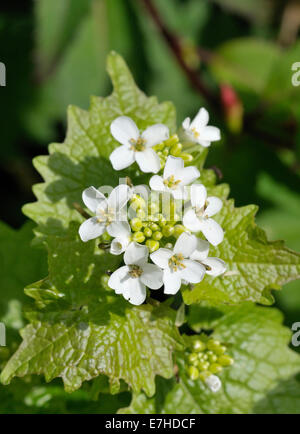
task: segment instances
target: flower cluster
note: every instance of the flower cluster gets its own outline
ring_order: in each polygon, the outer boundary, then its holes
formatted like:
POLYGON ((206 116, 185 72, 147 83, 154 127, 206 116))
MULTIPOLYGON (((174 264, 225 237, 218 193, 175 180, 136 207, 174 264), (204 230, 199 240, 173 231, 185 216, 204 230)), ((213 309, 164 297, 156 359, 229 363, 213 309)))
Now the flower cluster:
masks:
POLYGON ((221 386, 221 381, 216 374, 220 373, 223 369, 225 367, 232 365, 234 361, 229 355, 225 354, 226 350, 226 346, 222 344, 217 340, 203 335, 193 341, 191 350, 188 356, 188 371, 189 377, 193 380, 201 379, 213 392, 217 392, 221 386))
POLYGON ((133 186, 131 182, 124 183, 113 189, 107 197, 98 189, 91 187, 84 190, 82 197, 85 206, 94 214, 80 226, 79 235, 84 242, 106 235, 107 245, 113 255, 123 255, 124 265, 112 272, 107 285, 135 305, 140 305, 146 300, 147 289, 156 290, 164 286, 164 294, 176 294, 182 285, 197 284, 204 278, 205 274, 215 277, 225 273, 226 265, 221 259, 208 256, 210 244, 216 246, 223 241, 223 230, 212 217, 222 209, 222 201, 216 197, 208 196, 205 186, 199 183, 200 172, 197 167, 192 165, 193 155, 187 151, 191 149, 191 143, 208 147, 212 141, 220 139, 220 133, 217 127, 208 126, 208 112, 202 108, 192 122, 188 119, 183 122, 180 142, 177 134, 170 136, 167 126, 160 124, 150 126, 141 133, 133 120, 125 116, 118 117, 111 124, 111 133, 115 140, 121 144, 110 154, 110 160, 114 169, 118 171, 135 164, 140 172, 153 174, 149 180, 149 186, 143 185, 133 186))

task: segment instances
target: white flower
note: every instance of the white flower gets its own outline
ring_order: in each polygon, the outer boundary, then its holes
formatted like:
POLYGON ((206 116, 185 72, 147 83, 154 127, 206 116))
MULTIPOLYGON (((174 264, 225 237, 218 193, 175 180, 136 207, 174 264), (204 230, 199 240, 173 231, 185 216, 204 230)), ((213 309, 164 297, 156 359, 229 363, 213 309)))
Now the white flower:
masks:
POLYGON ((107 199, 99 190, 92 186, 84 190, 82 196, 82 200, 88 209, 96 215, 82 223, 79 229, 79 234, 83 242, 85 242, 98 237, 102 235, 106 230, 110 230, 111 223, 118 220, 124 220, 124 216, 122 212, 130 197, 130 189, 126 184, 121 184, 112 190, 111 193, 107 199))
POLYGON ((205 379, 205 383, 213 393, 215 393, 219 391, 221 387, 222 384, 220 378, 215 375, 211 374, 213 375, 211 375, 205 379))
POLYGON ((185 131, 185 133, 189 140, 198 143, 204 147, 209 147, 212 141, 218 141, 221 137, 219 128, 212 126, 207 126, 209 119, 209 115, 206 109, 201 108, 196 116, 192 122, 191 122, 189 117, 183 121, 182 125, 185 131))
POLYGON ((124 298, 134 305, 140 305, 145 301, 146 295, 146 287, 153 289, 159 289, 162 285, 162 272, 158 266, 148 263, 148 256, 149 252, 147 246, 131 242, 125 252, 124 257, 124 261, 126 265, 121 267, 112 274, 108 282, 109 287, 115 290, 116 294, 122 294, 124 298))
POLYGON ((184 187, 190 184, 196 180, 200 175, 199 170, 194 166, 184 167, 184 161, 180 158, 169 156, 167 159, 164 170, 163 176, 156 175, 152 176, 149 182, 151 189, 158 191, 167 191, 171 193, 175 199, 181 199, 186 198, 186 193, 184 187))
POLYGON ((160 169, 160 161, 159 157, 152 148, 154 146, 169 138, 169 131, 168 127, 162 124, 156 124, 149 127, 141 134, 135 123, 131 118, 124 116, 120 116, 113 121, 110 128, 112 136, 122 145, 114 150, 110 156, 110 160, 115 170, 121 170, 126 168, 136 161, 141 171, 147 173, 151 172, 156 174, 160 169))
POLYGON ((184 232, 180 236, 176 242, 173 251, 162 247, 150 255, 153 262, 161 268, 163 269, 163 273, 164 293, 169 294, 176 294, 180 288, 182 282, 195 283, 199 283, 203 278, 205 274, 205 267, 194 260, 188 259, 195 250, 197 245, 197 238, 193 235, 188 234, 184 232))
POLYGON ((206 274, 210 275, 214 277, 220 276, 222 274, 226 271, 226 265, 224 261, 218 258, 212 257, 208 257, 209 249, 209 244, 206 240, 198 239, 197 242, 197 246, 194 252, 191 254, 190 259, 197 261, 203 265, 206 270, 206 274))
POLYGON ((183 220, 184 226, 193 232, 197 232, 201 231, 210 243, 215 246, 222 242, 224 235, 223 230, 217 222, 210 218, 221 210, 222 206, 222 201, 216 197, 207 197, 206 188, 201 184, 195 184, 191 186, 191 201, 192 207, 184 213, 183 220))
POLYGON ((126 221, 122 221, 118 222, 113 222, 108 226, 107 231, 112 237, 115 237, 111 243, 110 253, 115 255, 119 255, 124 252, 130 243, 131 239, 131 229, 129 223, 126 221))

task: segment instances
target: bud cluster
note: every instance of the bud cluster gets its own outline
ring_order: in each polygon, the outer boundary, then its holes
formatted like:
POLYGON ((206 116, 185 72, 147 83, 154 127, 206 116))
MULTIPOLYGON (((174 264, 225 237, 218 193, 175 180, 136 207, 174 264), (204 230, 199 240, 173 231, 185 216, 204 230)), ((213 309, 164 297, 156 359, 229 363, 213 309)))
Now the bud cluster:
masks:
POLYGON ((226 352, 227 348, 217 340, 212 338, 208 338, 204 335, 200 335, 202 336, 193 341, 191 351, 187 357, 188 363, 188 368, 187 368, 189 377, 193 380, 199 379, 205 382, 205 381, 209 376, 218 374, 222 372, 223 368, 232 365, 234 361, 226 352))
POLYGON ((189 153, 183 152, 183 145, 179 141, 178 135, 174 134, 169 138, 161 143, 153 147, 154 151, 156 152, 160 159, 161 169, 163 169, 165 165, 168 156, 170 155, 176 157, 181 157, 187 164, 193 160, 193 156, 189 153))

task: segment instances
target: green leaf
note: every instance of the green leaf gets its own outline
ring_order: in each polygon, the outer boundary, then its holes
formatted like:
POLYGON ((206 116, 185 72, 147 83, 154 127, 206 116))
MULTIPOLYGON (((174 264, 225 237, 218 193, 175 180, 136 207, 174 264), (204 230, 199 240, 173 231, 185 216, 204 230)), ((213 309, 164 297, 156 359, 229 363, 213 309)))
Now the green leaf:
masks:
MULTIPOLYGON (((227 42, 220 46, 214 59, 210 66, 212 72, 219 82, 228 83, 232 85, 239 91, 248 96, 247 94, 260 94, 264 89, 269 79, 272 70, 279 56, 279 51, 276 45, 261 39, 250 37, 237 39, 227 42)), ((244 97, 244 102, 249 103, 244 97)))
POLYGON ((143 129, 152 124, 162 122, 169 126, 173 133, 175 129, 175 110, 171 103, 158 104, 157 99, 153 97, 148 98, 137 87, 124 61, 120 56, 113 52, 108 57, 107 66, 114 88, 112 95, 106 98, 91 97, 91 110, 87 112, 71 105, 68 111, 68 129, 66 138, 63 144, 54 143, 49 146, 49 156, 42 156, 34 159, 34 165, 44 179, 44 183, 35 185, 33 190, 39 202, 26 205, 23 209, 25 214, 39 224, 38 233, 60 235, 64 234, 67 227, 72 220, 83 220, 73 208, 73 201, 81 202, 81 195, 83 190, 90 185, 115 185, 118 181, 108 159, 111 152, 118 144, 113 139, 109 130, 110 124, 117 116, 126 115, 134 119, 139 127, 143 129))
POLYGON ((118 383, 121 378, 135 391, 144 390, 147 395, 152 395, 155 391, 155 375, 158 374, 166 378, 173 376, 172 350, 182 348, 180 336, 174 324, 175 318, 172 310, 159 305, 148 304, 138 307, 134 307, 112 291, 106 290, 101 285, 103 273, 119 259, 97 249, 96 242, 84 243, 77 237, 78 226, 71 234, 63 238, 53 237, 49 239, 49 277, 27 288, 26 293, 35 299, 40 309, 29 311, 28 316, 31 322, 21 333, 23 342, 1 373, 1 381, 7 385, 15 375, 21 377, 28 374, 44 374, 47 382, 61 376, 68 393, 78 389, 84 380, 89 380, 102 374, 107 375, 113 384, 118 383))
POLYGON ((49 2, 46 0, 39 0, 35 5, 36 27, 36 37, 37 41, 36 45, 38 66, 41 74, 48 73, 53 66, 53 63, 57 61, 63 51, 65 50, 77 29, 77 27, 89 9, 89 1, 83 0, 53 0, 49 2))
POLYGON ((45 252, 32 248, 30 244, 33 236, 33 229, 34 225, 29 221, 19 230, 15 230, 11 228, 4 223, 0 221, 0 259, 1 263, 0 284, 0 320, 4 322, 7 327, 18 328, 22 325, 21 308, 26 297, 24 295, 24 287, 28 282, 33 281, 43 276, 46 272, 46 256, 45 252))
POLYGON ((183 292, 183 297, 186 304, 196 303, 205 300, 214 303, 237 303, 245 301, 259 302, 263 304, 269 304, 273 302, 273 298, 271 294, 271 289, 280 289, 281 285, 300 277, 300 255, 285 247, 282 241, 269 242, 266 237, 265 232, 255 224, 254 219, 257 210, 257 206, 251 205, 235 209, 233 200, 225 201, 222 211, 216 216, 216 220, 220 223, 225 232, 224 241, 216 247, 210 249, 210 256, 215 256, 223 259, 227 265, 227 272, 222 276, 215 278, 207 276, 198 284, 191 289, 187 287, 183 292))
MULTIPOLYGON (((190 380, 186 374, 186 366, 183 358, 179 355, 176 359, 179 370, 179 381, 157 379, 157 394, 149 400, 142 394, 135 394, 130 407, 120 411, 124 413, 183 413, 187 414, 198 413, 244 413, 264 412, 268 410, 273 413, 278 413, 287 409, 287 400, 289 401, 290 411, 298 412, 299 395, 293 385, 293 392, 288 398, 282 395, 282 386, 283 382, 296 381, 289 379, 300 370, 300 356, 287 347, 291 334, 289 330, 281 325, 282 315, 275 309, 257 307, 248 303, 241 306, 232 308, 227 307, 220 311, 221 316, 211 322, 210 328, 214 328, 213 337, 219 339, 228 346, 228 352, 234 359, 234 365, 224 369, 220 376, 222 383, 222 387, 220 391, 214 394, 199 380, 195 381, 190 380), (272 411, 271 405, 272 402, 276 404, 272 411)), ((198 311, 200 319, 202 314, 201 308, 195 307, 198 311)))

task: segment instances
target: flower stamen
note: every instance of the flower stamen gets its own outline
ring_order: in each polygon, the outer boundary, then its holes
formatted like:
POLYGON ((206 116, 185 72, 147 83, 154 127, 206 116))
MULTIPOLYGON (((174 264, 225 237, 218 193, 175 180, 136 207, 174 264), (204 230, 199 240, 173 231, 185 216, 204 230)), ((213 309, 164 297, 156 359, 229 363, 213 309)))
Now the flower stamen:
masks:
POLYGON ((131 149, 135 151, 140 152, 145 150, 145 140, 143 138, 139 137, 138 138, 137 140, 133 139, 130 139, 131 147, 131 149))
POLYGON ((163 182, 165 186, 172 189, 176 189, 179 184, 180 184, 181 180, 175 180, 175 176, 173 175, 172 175, 167 178, 163 180, 163 182))
POLYGON ((131 265, 130 268, 129 275, 133 278, 138 278, 142 275, 143 271, 142 268, 137 265, 131 265))
POLYGON ((183 264, 184 256, 181 254, 175 254, 169 259, 168 264, 172 271, 177 272, 178 270, 186 268, 187 267, 183 264))

